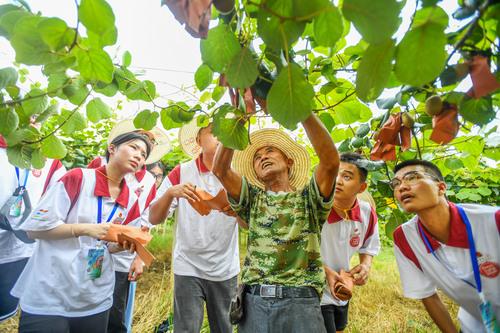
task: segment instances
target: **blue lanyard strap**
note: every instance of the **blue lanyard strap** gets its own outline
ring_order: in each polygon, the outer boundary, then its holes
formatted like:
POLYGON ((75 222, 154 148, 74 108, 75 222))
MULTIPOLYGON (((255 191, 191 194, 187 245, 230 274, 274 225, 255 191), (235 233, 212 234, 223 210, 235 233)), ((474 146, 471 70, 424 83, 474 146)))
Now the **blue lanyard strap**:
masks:
MULTIPOLYGON (((97 222, 99 225, 102 221, 102 196, 98 196, 97 199, 98 199, 97 216, 97 222)), ((109 223, 114 215, 118 207, 118 203, 115 203, 112 209, 112 210, 108 216, 106 223, 109 223)))
MULTIPOLYGON (((18 167, 15 167, 16 174, 18 185, 19 186, 21 186, 20 181, 20 171, 18 167)), ((27 181, 29 174, 29 170, 26 169, 25 172, 25 176, 24 181, 22 186, 25 188, 27 183, 27 181)))

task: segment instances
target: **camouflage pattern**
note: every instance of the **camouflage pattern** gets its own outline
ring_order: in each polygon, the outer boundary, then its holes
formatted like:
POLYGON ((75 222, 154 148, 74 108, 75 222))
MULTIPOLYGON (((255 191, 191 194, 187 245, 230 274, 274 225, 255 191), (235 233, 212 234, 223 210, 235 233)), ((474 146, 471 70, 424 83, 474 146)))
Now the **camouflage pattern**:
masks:
POLYGON ((272 284, 288 286, 310 286, 315 288, 321 296, 325 283, 325 279, 320 252, 321 226, 326 219, 332 207, 332 197, 326 203, 321 196, 313 175, 308 185, 301 190, 287 193, 270 193, 250 184, 243 178, 239 204, 230 199, 232 208, 249 224, 248 248, 242 272, 242 282, 248 284, 272 284))

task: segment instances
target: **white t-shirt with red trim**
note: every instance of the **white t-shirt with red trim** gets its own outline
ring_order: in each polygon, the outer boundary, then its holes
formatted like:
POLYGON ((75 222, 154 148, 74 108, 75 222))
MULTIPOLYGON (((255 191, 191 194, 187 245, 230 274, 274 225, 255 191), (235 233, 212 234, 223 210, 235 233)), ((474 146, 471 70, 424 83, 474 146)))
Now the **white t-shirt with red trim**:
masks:
MULTIPOLYGON (((28 176, 26 186, 32 207, 34 208, 47 188, 57 181, 67 171, 59 160, 51 160, 49 159, 42 170, 33 169, 28 171, 28 176)), ((27 244, 19 240, 12 232, 0 229, 0 264, 13 262, 31 256, 33 250, 34 244, 27 244)), ((6 147, 0 141, 0 207, 2 207, 11 196, 18 186, 15 167, 9 163, 6 151, 6 147)), ((20 168, 19 173, 20 183, 23 184, 26 170, 20 168)), ((24 210, 23 204, 21 215, 24 210)))
MULTIPOLYGON (((125 176, 126 181, 130 191, 135 193, 138 198, 137 202, 133 205, 131 209, 128 213, 127 219, 123 224, 128 224, 132 222, 136 225, 139 224, 150 229, 153 227, 149 222, 149 206, 155 197, 156 193, 155 179, 152 174, 147 171, 145 166, 134 174, 130 173, 125 176), (139 217, 140 221, 133 221, 139 217)), ((122 272, 128 272, 132 262, 137 255, 134 253, 130 253, 126 251, 116 253, 112 254, 115 271, 122 272)), ((107 161, 105 157, 97 157, 89 163, 88 168, 94 169, 106 165, 107 161)))
MULTIPOLYGON (((101 277, 92 280, 87 275, 87 256, 90 249, 96 247, 98 240, 83 235, 82 237, 57 240, 38 240, 36 248, 11 293, 20 299, 20 306, 23 311, 33 314, 44 315, 57 315, 69 317, 76 317, 92 315, 106 310, 112 306, 115 277, 112 258, 105 246, 101 277)), ((111 213, 116 201, 118 205, 111 222, 120 224, 127 220, 127 214, 138 198, 129 190, 125 180, 122 184, 120 193, 115 201, 110 197, 105 166, 96 169, 74 169, 65 174, 45 195, 23 225, 23 230, 49 230, 63 224, 97 223, 98 196, 102 196, 102 223, 105 223, 111 213)))
MULTIPOLYGON (((240 272, 239 259, 238 236, 238 225, 236 219, 214 210, 208 216, 202 216, 192 208, 186 199, 174 200, 171 207, 176 213, 176 239, 173 254, 173 269, 175 274, 185 276, 192 276, 213 281, 222 281, 232 278, 240 272)), ((215 175, 203 165, 201 156, 196 159, 176 166, 164 180, 158 191, 157 199, 161 197, 171 186, 189 182, 215 196, 223 187, 215 175)))
MULTIPOLYGON (((455 204, 450 202, 450 235, 446 245, 434 239, 425 229, 417 216, 397 228, 394 233, 394 249, 401 278, 404 296, 409 298, 418 299, 426 298, 436 293, 438 287, 461 306, 458 316, 462 332, 485 332, 478 307, 480 302, 477 290, 462 280, 462 278, 475 285, 466 230, 455 204), (426 247, 419 225, 427 237, 438 259, 426 247)), ((497 320, 500 319, 500 212, 498 207, 470 204, 461 204, 470 222, 475 243, 483 291, 486 297, 492 304, 497 320)))
MULTIPOLYGON (((378 219, 375 211, 367 202, 357 199, 354 208, 348 212, 349 219, 344 219, 338 215, 333 208, 327 220, 323 225, 321 235, 321 254, 324 264, 337 272, 342 269, 346 271, 350 270, 350 260, 355 253, 367 254, 374 256, 378 254, 380 250, 380 244, 378 226, 378 219)), ((340 301, 332 296, 328 287, 326 285, 321 301, 321 305, 329 305, 331 304, 341 306, 347 304, 347 301, 340 301)))

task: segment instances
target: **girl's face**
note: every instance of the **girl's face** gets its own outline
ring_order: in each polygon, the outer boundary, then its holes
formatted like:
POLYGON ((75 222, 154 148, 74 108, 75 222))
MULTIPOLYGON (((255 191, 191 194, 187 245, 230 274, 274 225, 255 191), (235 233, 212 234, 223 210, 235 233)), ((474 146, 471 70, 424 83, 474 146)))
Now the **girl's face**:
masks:
POLYGON ((121 144, 117 146, 111 145, 109 146, 110 158, 110 163, 113 162, 113 164, 123 169, 125 173, 135 172, 142 168, 144 164, 147 157, 147 148, 146 143, 139 139, 135 139, 121 144))

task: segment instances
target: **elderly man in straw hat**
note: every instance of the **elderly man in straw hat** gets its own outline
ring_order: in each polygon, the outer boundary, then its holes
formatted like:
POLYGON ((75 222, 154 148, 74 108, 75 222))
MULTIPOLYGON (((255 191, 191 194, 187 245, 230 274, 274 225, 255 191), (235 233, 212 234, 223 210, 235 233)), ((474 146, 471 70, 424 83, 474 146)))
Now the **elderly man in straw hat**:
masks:
POLYGON ((179 141, 184 152, 194 158, 177 166, 170 172, 159 189, 157 198, 151 207, 150 222, 154 224, 165 219, 169 211, 175 209, 177 222, 173 255, 174 287, 174 326, 176 332, 200 332, 203 320, 205 301, 211 332, 232 332, 232 327, 228 317, 230 302, 236 291, 239 269, 238 231, 237 218, 213 209, 206 217, 201 215, 187 202, 200 200, 197 190, 202 189, 214 196, 223 189, 222 185, 212 172, 214 154, 219 143, 212 133, 212 125, 202 128, 198 127, 196 118, 192 122, 182 127, 179 133, 179 141))
POLYGON ((251 143, 246 149, 235 154, 234 165, 236 171, 231 168, 233 150, 220 146, 214 161, 214 172, 227 190, 232 207, 249 226, 248 250, 243 269, 242 281, 245 285, 243 297, 243 317, 239 323, 238 332, 325 332, 320 306, 320 298, 325 282, 320 252, 321 227, 331 209, 334 185, 339 166, 339 155, 329 133, 315 115, 310 115, 302 124, 319 159, 319 164, 309 180, 310 161, 308 152, 282 131, 274 129, 263 129, 250 134, 251 143))

